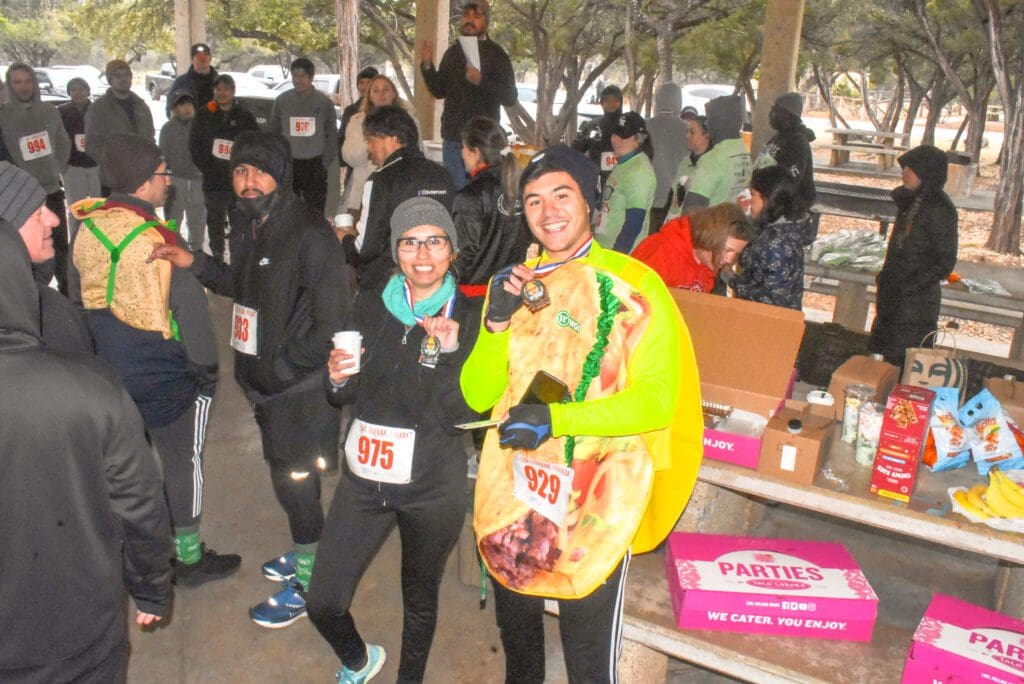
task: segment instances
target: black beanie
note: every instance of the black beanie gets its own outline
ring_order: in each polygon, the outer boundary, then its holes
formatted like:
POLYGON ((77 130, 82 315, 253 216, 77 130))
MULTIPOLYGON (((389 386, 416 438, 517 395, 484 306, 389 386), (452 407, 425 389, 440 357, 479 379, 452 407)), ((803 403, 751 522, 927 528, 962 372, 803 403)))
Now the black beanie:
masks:
POLYGON ((280 188, 291 186, 292 173, 291 150, 288 141, 281 134, 270 132, 248 131, 239 135, 234 141, 230 159, 230 167, 233 171, 239 164, 246 164, 256 167, 272 176, 280 188))
POLYGON ((151 139, 133 134, 116 134, 110 136, 105 143, 101 157, 100 172, 102 184, 108 187, 111 191, 130 194, 135 192, 141 185, 151 178, 163 160, 160 150, 151 139))

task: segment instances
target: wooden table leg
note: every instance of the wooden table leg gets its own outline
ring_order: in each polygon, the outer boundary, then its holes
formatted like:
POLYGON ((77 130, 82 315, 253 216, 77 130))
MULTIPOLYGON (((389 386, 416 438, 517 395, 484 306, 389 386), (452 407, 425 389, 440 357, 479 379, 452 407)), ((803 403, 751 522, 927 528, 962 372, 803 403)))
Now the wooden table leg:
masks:
POLYGON ((1024 359, 1024 320, 1022 320, 1014 330, 1008 355, 1008 359, 1024 359))
POLYGON ((1001 561, 997 572, 994 596, 996 610, 1016 619, 1024 619, 1024 567, 1001 561))
POLYGON ((833 322, 838 323, 849 329, 861 332, 865 330, 869 303, 867 299, 867 288, 864 284, 839 281, 836 297, 836 303, 833 315, 833 322))

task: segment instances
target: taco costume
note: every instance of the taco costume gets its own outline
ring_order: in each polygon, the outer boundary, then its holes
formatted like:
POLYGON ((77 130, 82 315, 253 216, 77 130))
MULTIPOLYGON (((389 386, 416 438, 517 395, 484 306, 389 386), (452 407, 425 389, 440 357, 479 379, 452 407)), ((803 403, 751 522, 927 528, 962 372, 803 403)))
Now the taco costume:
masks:
POLYGON ((655 272, 625 255, 601 248, 595 241, 587 254, 542 276, 552 304, 533 314, 525 306, 512 317, 510 327, 502 333, 489 333, 484 326, 462 372, 461 385, 468 404, 479 411, 493 406, 492 416, 500 417, 519 401, 537 372, 543 369, 567 384, 574 400, 550 406, 553 437, 534 451, 500 449, 496 432, 489 432, 482 451, 475 497, 474 525, 481 557, 496 582, 519 593, 562 599, 584 598, 600 586, 631 548, 636 552, 650 551, 670 532, 690 495, 700 461, 702 425, 696 365, 689 336, 673 299, 655 272))

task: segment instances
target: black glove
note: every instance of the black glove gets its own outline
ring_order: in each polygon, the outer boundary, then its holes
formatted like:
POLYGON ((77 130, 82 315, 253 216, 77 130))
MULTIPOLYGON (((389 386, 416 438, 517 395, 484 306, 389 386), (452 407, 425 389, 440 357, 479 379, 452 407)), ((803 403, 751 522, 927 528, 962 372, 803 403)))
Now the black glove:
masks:
POLYGON ((508 267, 498 272, 492 277, 489 289, 488 307, 485 316, 486 320, 496 323, 507 322, 523 304, 521 297, 511 294, 504 289, 503 284, 511 279, 512 267, 508 267))
POLYGON ((499 444, 503 447, 518 449, 535 450, 552 436, 551 415, 549 406, 541 404, 521 404, 510 408, 508 420, 499 426, 499 444))

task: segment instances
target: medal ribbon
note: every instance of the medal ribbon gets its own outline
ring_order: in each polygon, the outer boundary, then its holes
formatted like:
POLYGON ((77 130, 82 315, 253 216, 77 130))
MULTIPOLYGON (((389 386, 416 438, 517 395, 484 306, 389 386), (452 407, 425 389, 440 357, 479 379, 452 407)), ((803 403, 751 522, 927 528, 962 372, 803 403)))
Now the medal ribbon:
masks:
MULTIPOLYGON (((417 323, 422 325, 423 321, 423 316, 416 315, 411 289, 407 280, 403 284, 407 303, 412 314, 417 323)), ((454 307, 457 291, 444 304, 442 311, 445 318, 451 318, 454 307)))
POLYGON ((536 276, 541 277, 574 260, 585 257, 589 254, 591 248, 593 243, 593 237, 591 237, 574 253, 567 259, 563 261, 550 263, 542 265, 538 264, 538 266, 533 269, 536 276))

